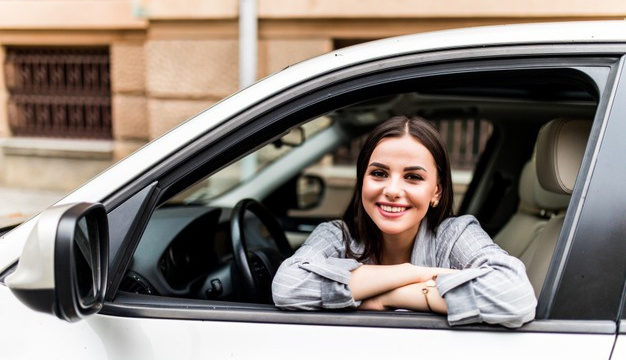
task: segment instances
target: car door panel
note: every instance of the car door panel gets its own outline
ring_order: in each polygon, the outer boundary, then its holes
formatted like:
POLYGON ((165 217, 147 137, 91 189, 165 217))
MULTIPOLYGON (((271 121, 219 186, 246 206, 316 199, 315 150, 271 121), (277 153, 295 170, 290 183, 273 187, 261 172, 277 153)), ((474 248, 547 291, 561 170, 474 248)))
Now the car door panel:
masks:
POLYGON ((626 359, 626 329, 622 329, 619 336, 618 336, 611 356, 611 360, 615 360, 626 359))
POLYGON ((128 354, 153 354, 155 359, 176 357, 189 359, 222 358, 251 359, 259 356, 283 359, 357 358, 362 359, 405 358, 410 354, 419 357, 445 359, 472 358, 491 359, 608 359, 614 336, 607 335, 507 332, 482 332, 447 330, 377 328, 338 326, 312 326, 229 322, 140 319, 127 318, 120 322, 116 319, 100 317, 90 322, 93 328, 100 326, 115 335, 111 340, 118 337, 136 340, 129 343, 128 354))
MULTIPOLYGON (((247 359, 271 356, 276 359, 358 358, 362 359, 405 358, 409 353, 421 357, 433 356, 439 359, 471 358, 492 359, 608 359, 615 338, 613 334, 550 333, 515 331, 409 329, 380 327, 279 324, 246 322, 163 319, 96 315, 74 324, 68 324, 48 315, 33 312, 14 299, 0 307, 0 315, 4 320, 0 336, 4 358, 47 358, 51 354, 64 359, 167 359, 176 358, 195 359, 218 358, 247 359), (36 344, 30 343, 35 338, 36 344)), ((9 289, 0 285, 0 296, 5 296, 9 289)), ((621 351, 623 342, 615 350, 621 351)))

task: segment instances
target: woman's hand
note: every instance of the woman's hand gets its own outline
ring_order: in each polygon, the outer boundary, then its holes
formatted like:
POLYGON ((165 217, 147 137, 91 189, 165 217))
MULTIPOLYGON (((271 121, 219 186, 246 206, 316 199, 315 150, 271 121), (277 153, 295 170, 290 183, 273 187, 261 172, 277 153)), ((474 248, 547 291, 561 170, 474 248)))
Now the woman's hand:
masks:
POLYGON ((439 313, 447 313, 447 306, 444 299, 440 296, 436 288, 428 286, 426 282, 422 283, 410 284, 370 298, 363 300, 359 308, 363 310, 380 310, 405 309, 419 311, 431 311, 439 313), (428 289, 428 293, 424 293, 424 288, 428 289))
POLYGON ((353 271, 349 285, 355 300, 365 300, 411 284, 422 283, 427 281, 440 274, 455 272, 459 270, 418 266, 407 263, 395 265, 363 265, 353 271))

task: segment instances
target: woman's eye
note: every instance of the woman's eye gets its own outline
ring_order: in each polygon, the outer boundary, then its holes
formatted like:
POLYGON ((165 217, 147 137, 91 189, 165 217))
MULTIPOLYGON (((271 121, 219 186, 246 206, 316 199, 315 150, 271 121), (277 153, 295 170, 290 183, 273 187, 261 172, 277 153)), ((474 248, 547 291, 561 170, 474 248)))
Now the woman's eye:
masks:
POLYGON ((405 179, 415 181, 419 181, 423 180, 423 177, 417 174, 406 174, 405 177, 405 179))
POLYGON ((384 171, 380 170, 374 170, 370 172, 370 175, 374 177, 386 177, 386 173, 384 171))

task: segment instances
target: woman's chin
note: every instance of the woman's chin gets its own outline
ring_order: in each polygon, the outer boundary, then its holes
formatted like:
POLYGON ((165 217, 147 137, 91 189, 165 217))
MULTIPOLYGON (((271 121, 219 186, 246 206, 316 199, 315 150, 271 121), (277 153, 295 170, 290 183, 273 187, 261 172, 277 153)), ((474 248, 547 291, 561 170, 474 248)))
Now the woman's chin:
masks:
POLYGON ((410 233, 413 237, 417 232, 418 226, 411 224, 411 226, 398 224, 397 225, 383 224, 377 224, 377 225, 381 232, 385 235, 396 236, 405 234, 410 233))

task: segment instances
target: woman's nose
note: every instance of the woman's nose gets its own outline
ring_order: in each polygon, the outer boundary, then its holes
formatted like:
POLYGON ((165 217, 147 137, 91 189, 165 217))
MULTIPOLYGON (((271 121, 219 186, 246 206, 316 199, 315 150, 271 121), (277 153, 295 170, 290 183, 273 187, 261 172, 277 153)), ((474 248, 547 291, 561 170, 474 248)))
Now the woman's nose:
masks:
POLYGON ((402 189, 400 187, 397 180, 393 179, 389 179, 389 180, 384 189, 383 190, 383 195, 391 199, 397 199, 401 194, 402 189))

